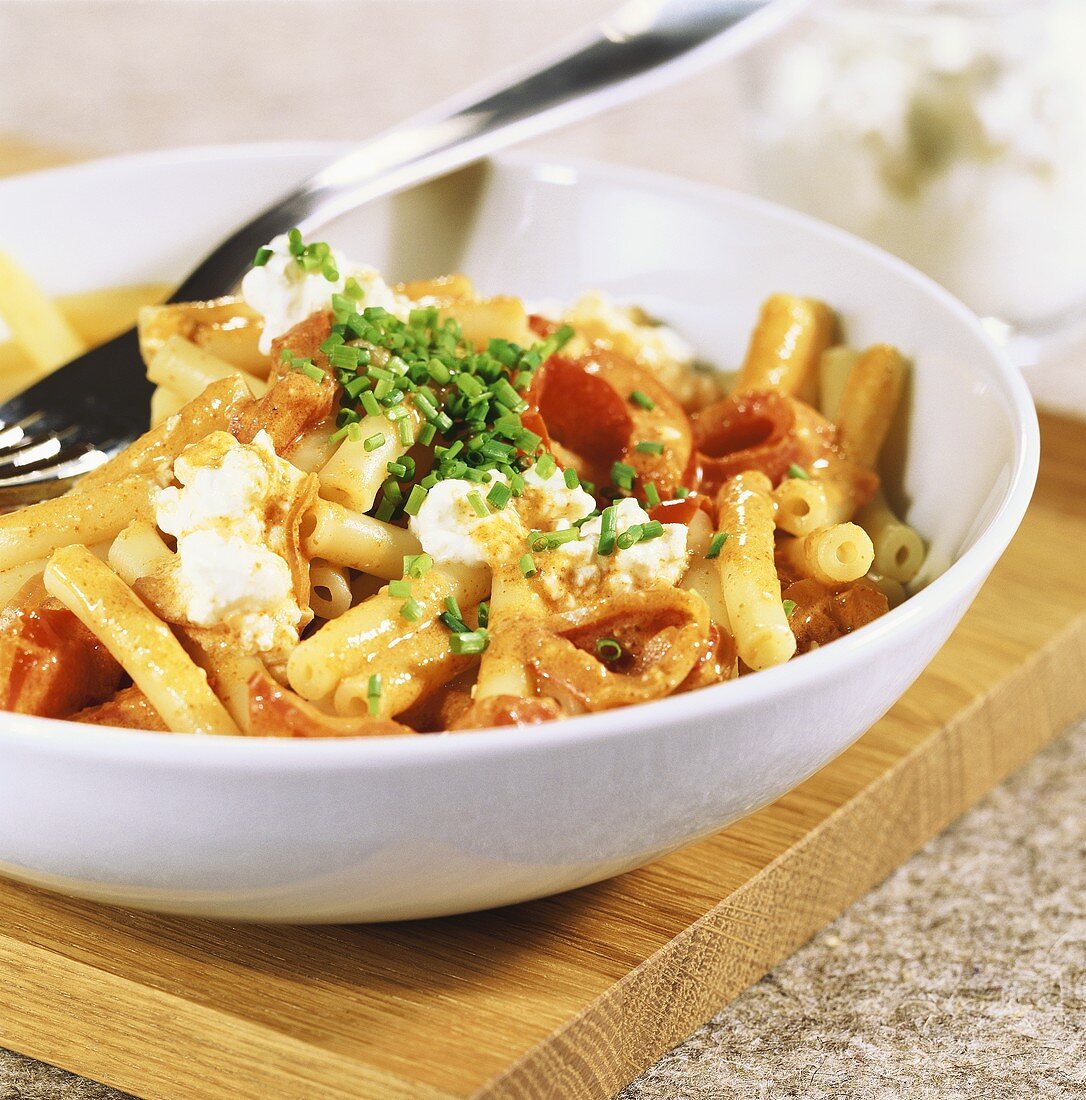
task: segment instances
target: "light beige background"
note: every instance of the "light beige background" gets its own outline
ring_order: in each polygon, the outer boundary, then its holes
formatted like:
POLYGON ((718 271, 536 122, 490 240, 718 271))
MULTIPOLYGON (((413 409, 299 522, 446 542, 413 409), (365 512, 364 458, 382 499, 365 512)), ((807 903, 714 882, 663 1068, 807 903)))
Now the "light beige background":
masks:
MULTIPOLYGON (((1086 783, 1086 727, 1080 727, 734 1004, 623 1094, 625 1100, 720 1100, 781 1097, 934 1100, 1069 1098, 1086 1096, 1086 839, 1081 802, 1086 783)), ((0 0, 0 133, 49 149, 98 153, 213 142, 291 139, 360 139, 443 96, 517 61, 611 6, 608 0, 114 0, 0 0)), ((734 70, 722 69, 640 104, 536 143, 553 154, 602 157, 739 187, 747 180, 737 134, 741 85, 734 70)), ((0 1100, 115 1097, 120 1094, 0 1052, 0 1100)))

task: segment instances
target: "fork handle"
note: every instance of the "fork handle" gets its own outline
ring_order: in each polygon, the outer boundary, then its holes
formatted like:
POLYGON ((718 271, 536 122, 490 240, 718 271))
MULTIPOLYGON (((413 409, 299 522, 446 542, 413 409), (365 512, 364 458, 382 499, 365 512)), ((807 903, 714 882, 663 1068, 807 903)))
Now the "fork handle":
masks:
POLYGON ((258 247, 295 225, 305 233, 368 201, 445 174, 510 145, 588 117, 670 83, 748 45, 786 19, 808 0, 632 0, 597 25, 539 60, 518 75, 463 94, 377 136, 326 167, 230 236, 190 274, 173 295, 172 301, 208 299, 230 292, 247 269, 258 247))

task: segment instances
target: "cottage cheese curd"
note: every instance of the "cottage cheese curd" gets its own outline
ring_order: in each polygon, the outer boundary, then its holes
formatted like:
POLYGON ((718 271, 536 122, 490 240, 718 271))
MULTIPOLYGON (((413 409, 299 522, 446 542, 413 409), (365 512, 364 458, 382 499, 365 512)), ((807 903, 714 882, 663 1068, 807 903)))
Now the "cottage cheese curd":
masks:
POLYGON ((298 604, 287 553, 287 534, 281 518, 306 481, 306 475, 278 457, 266 432, 260 431, 251 444, 241 444, 226 432, 217 432, 187 449, 176 461, 173 472, 180 486, 160 489, 155 501, 157 527, 178 540, 174 589, 186 618, 196 626, 228 628, 246 653, 282 653, 299 642, 299 631, 312 615, 298 604))
MULTIPOLYGON (((565 530, 596 508, 593 498, 579 487, 570 490, 559 470, 544 479, 531 469, 525 474, 526 491, 501 510, 480 517, 467 498, 473 490, 484 496, 489 488, 455 478, 436 483, 409 524, 425 551, 440 563, 496 566, 504 561, 519 559, 527 551, 526 540, 528 532, 565 530)), ((681 524, 665 524, 663 536, 601 557, 597 552, 602 520, 596 518, 583 525, 578 538, 536 556, 540 585, 558 603, 569 602, 587 589, 602 586, 616 591, 659 585, 677 585, 687 565, 687 528, 681 524)), ((623 499, 616 504, 619 532, 650 519, 635 499, 623 499)), ((497 474, 495 481, 507 480, 497 474)))
POLYGON ((334 248, 330 253, 340 277, 335 282, 329 281, 320 271, 306 272, 290 253, 287 235, 279 235, 266 246, 273 253, 264 265, 252 268, 244 277, 241 290, 246 303, 264 318, 259 347, 263 354, 269 354, 273 341, 315 313, 329 309, 332 294, 342 294, 347 279, 353 277, 364 291, 358 307, 380 306, 404 321, 415 303, 393 291, 375 269, 356 264, 334 248))

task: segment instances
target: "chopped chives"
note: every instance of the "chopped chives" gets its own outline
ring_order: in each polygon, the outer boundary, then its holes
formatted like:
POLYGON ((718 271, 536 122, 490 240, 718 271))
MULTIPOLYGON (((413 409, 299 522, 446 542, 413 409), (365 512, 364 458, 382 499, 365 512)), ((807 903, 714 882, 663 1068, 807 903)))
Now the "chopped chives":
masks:
POLYGON ((346 425, 347 438, 352 442, 357 442, 362 439, 361 432, 361 425, 355 421, 346 425))
POLYGON ((421 553, 416 555, 405 555, 403 561, 403 576, 418 579, 423 577, 433 566, 433 559, 429 554, 421 553))
POLYGON ((419 601, 412 597, 407 599, 401 607, 399 614, 406 620, 410 622, 417 622, 421 617, 423 613, 423 609, 419 601))
POLYGON ((655 402, 641 390, 633 390, 629 396, 631 402, 648 411, 652 411, 655 407, 655 402))
POLYGON ((786 617, 790 618, 796 609, 797 603, 789 598, 782 601, 782 606, 786 617))
POLYGON ((489 638, 484 630, 468 631, 453 634, 450 638, 450 649, 456 655, 470 655, 481 654, 488 646, 489 638))
POLYGON ((486 497, 486 501, 497 510, 505 508, 512 496, 512 491, 508 485, 498 482, 491 488, 486 497))
POLYGON ((636 472, 633 467, 621 462, 616 462, 612 464, 611 473, 611 478, 613 483, 620 489, 627 491, 631 491, 633 487, 633 483, 636 472))
POLYGON ((412 488, 405 503, 404 508, 405 513, 410 516, 417 515, 428 494, 428 490, 420 484, 416 484, 412 488))
POLYGON ((659 521, 655 520, 651 520, 641 526, 641 533, 639 541, 643 542, 651 540, 662 536, 664 532, 663 524, 659 521))
POLYGON ((691 490, 684 486, 678 486, 675 491, 675 495, 677 499, 684 499, 690 495, 691 490))
POLYGON ((327 373, 307 360, 300 362, 294 362, 294 368, 312 380, 319 383, 324 381, 327 373))
POLYGON ((609 637, 604 637, 597 640, 596 647, 597 653, 605 662, 612 662, 620 659, 623 655, 624 651, 621 645, 616 639, 609 637))
POLYGON ((548 452, 544 452, 537 460, 535 466, 536 473, 541 479, 546 480, 550 478, 558 467, 552 455, 548 452))
POLYGON ((468 493, 466 499, 479 518, 484 518, 489 515, 489 511, 480 493, 476 490, 473 490, 468 493))
POLYGON ((617 509, 613 505, 604 509, 601 515, 601 529, 597 549, 597 553, 601 556, 607 556, 614 552, 616 541, 617 519, 617 509))
POLYGON ((718 532, 713 535, 705 555, 705 559, 713 559, 718 557, 723 547, 729 536, 728 532, 718 532))
POLYGON ((563 471, 563 476, 565 484, 570 490, 577 489, 580 485, 580 480, 576 472, 573 468, 568 468, 563 471))
POLYGON ((383 433, 378 432, 366 437, 363 442, 364 451, 371 452, 385 444, 386 438, 383 433))
POLYGON ((478 604, 477 611, 477 621, 480 628, 484 628, 488 626, 489 622, 489 616, 490 606, 488 601, 482 601, 478 604))
POLYGON ((530 554, 525 554, 520 558, 519 566, 523 576, 530 578, 536 575, 538 571, 533 558, 530 554))
POLYGON ((396 598, 407 598, 411 596, 411 585, 409 581, 403 579, 399 580, 393 580, 388 583, 388 591, 390 595, 396 598))
POLYGON ((400 444, 405 447, 411 447, 414 442, 414 438, 410 419, 405 417, 399 420, 397 427, 400 444))
POLYGON ((272 249, 266 247, 262 247, 258 249, 252 262, 252 267, 261 267, 267 264, 267 263, 274 253, 272 249))
POLYGON ((644 485, 644 493, 646 502, 650 508, 654 508, 662 502, 658 491, 654 483, 649 482, 644 485))
POLYGON ((661 455, 664 450, 664 446, 661 442, 655 441, 641 441, 636 444, 635 449, 637 452, 649 454, 661 455))
POLYGON ((787 471, 787 477, 795 479, 807 480, 811 480, 809 473, 797 464, 793 463, 789 467, 787 471))
POLYGON ((371 716, 376 717, 379 711, 380 700, 382 688, 381 674, 372 674, 369 679, 367 689, 368 711, 371 716))
POLYGON ((368 390, 361 394, 360 401, 363 408, 368 415, 375 416, 380 415, 382 411, 378 402, 372 391, 368 390))
POLYGON ((386 469, 389 474, 400 479, 405 479, 408 475, 408 471, 405 465, 396 461, 390 461, 386 463, 386 469))
POLYGON ((436 435, 436 429, 433 424, 427 423, 421 428, 418 438, 418 442, 425 446, 431 445, 436 435))
POLYGON ((635 524, 617 536, 616 543, 619 549, 625 550, 630 548, 641 540, 643 529, 641 524, 635 524))
POLYGON ((386 496, 382 500, 375 513, 375 518, 383 522, 389 522, 395 513, 396 504, 386 496))
POLYGON ((548 532, 542 531, 531 531, 527 538, 527 542, 529 550, 536 552, 546 551, 549 547, 549 536, 548 532))

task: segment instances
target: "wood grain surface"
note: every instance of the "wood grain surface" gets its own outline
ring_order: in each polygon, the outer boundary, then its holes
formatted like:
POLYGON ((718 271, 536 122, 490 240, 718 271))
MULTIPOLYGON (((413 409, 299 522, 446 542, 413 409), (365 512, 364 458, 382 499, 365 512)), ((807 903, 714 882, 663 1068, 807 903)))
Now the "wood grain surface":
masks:
POLYGON ((1045 418, 1041 483, 1023 528, 958 630, 918 682, 880 723, 832 764, 773 805, 707 840, 620 879, 558 897, 481 915, 401 925, 303 928, 227 925, 149 915, 76 901, 17 885, 0 882, 0 1044, 148 1098, 389 1098, 519 1100, 610 1096, 896 866, 1086 709, 1086 425, 1045 418))
POLYGON ((309 928, 234 926, 142 914, 74 901, 13 884, 0 884, 0 1044, 149 1098, 227 1097, 480 1098, 508 1100, 609 1096, 849 904, 1086 709, 1086 425, 1046 418, 1041 483, 1023 528, 958 630, 919 681, 879 724, 832 764, 777 803, 711 838, 620 879, 551 899, 476 916, 401 925, 309 928))

